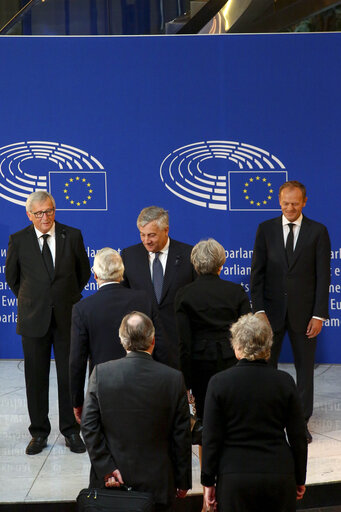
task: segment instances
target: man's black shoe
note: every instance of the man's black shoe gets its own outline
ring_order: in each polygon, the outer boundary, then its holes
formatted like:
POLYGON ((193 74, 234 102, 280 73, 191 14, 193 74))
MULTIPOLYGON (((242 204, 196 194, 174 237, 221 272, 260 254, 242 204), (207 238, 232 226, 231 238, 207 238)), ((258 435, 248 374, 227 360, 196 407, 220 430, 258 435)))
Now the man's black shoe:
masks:
POLYGON ((76 434, 72 434, 69 436, 65 436, 65 445, 71 449, 69 450, 75 453, 82 453, 86 452, 86 448, 79 434, 75 433, 76 434))
POLYGON ((306 427, 306 434, 307 442, 309 445, 312 441, 312 436, 309 430, 308 429, 307 424, 306 427))
POLYGON ((42 436, 36 436, 38 437, 33 437, 29 443, 26 448, 26 454, 30 455, 34 455, 40 453, 47 445, 47 438, 42 436))

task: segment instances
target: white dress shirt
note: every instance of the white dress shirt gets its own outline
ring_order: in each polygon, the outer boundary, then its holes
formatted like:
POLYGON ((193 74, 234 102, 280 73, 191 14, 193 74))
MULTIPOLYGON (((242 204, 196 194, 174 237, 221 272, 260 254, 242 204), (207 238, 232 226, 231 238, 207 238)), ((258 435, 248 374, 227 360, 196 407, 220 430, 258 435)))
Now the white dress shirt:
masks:
POLYGON ((295 250, 296 245, 300 230, 303 218, 302 212, 299 218, 295 220, 297 221, 292 222, 287 219, 283 214, 282 217, 282 222, 283 230, 284 244, 286 247, 286 243, 288 235, 290 231, 289 223, 290 224, 294 224, 293 229, 293 249, 295 250))
MULTIPOLYGON (((159 252, 159 261, 161 262, 163 270, 163 274, 165 274, 165 272, 167 261, 169 249, 170 241, 169 237, 164 247, 159 252)), ((153 252, 149 252, 149 262, 151 277, 153 280, 153 264, 155 257, 155 253, 153 252)))
MULTIPOLYGON (((52 257, 54 268, 55 266, 56 246, 55 227, 55 223, 53 223, 53 225, 50 230, 45 234, 47 234, 51 235, 47 238, 47 241, 52 257)), ((44 242, 43 235, 44 233, 40 232, 36 227, 34 227, 38 241, 40 249, 42 252, 44 242)))

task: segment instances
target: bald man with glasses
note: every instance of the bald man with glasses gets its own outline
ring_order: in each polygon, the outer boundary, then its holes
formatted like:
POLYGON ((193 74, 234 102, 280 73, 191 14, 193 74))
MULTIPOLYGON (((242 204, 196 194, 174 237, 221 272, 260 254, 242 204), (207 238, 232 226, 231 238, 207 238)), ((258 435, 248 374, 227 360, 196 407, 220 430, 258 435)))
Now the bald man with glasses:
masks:
POLYGON ((17 333, 21 335, 24 355, 26 390, 29 414, 31 423, 29 429, 32 438, 26 449, 26 454, 33 455, 41 452, 47 444, 47 439, 51 429, 48 413, 49 372, 52 346, 54 352, 58 383, 59 429, 64 436, 66 445, 75 453, 85 452, 85 447, 79 435, 79 427, 74 418, 69 387, 69 364, 71 313, 73 304, 80 300, 82 290, 90 276, 90 267, 80 230, 55 222, 55 200, 47 191, 37 191, 28 196, 26 204, 26 213, 32 224, 24 229, 10 236, 6 262, 6 281, 18 300, 17 333))

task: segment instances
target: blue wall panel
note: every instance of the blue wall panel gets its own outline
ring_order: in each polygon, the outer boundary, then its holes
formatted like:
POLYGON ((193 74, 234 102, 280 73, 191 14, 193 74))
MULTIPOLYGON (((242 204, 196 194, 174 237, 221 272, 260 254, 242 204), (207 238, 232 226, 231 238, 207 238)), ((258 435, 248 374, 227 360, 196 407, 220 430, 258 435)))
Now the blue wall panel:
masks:
MULTIPOLYGON (((23 204, 30 189, 49 188, 57 198, 57 220, 82 229, 92 265, 94 251, 106 245, 120 249, 139 240, 135 217, 144 206, 158 204, 170 210, 170 236, 193 244, 203 237, 214 236, 229 251, 223 275, 249 288, 250 255, 258 222, 280 215, 277 198, 278 186, 286 179, 297 179, 306 184, 308 192, 306 215, 327 225, 331 236, 333 253, 332 268, 331 320, 319 337, 317 361, 341 363, 341 347, 338 341, 341 301, 340 276, 341 258, 339 198, 341 183, 339 165, 341 159, 340 138, 341 105, 339 101, 341 70, 341 34, 330 34, 302 34, 160 37, 34 37, 4 37, 0 39, 0 59, 3 71, 0 86, 0 252, 0 293, 1 299, 0 358, 22 357, 21 342, 15 331, 16 310, 11 292, 5 288, 4 265, 9 234, 23 228, 28 222, 23 204), (82 182, 92 190, 89 201, 82 182), (71 193, 64 193, 66 182, 71 193)), ((290 351, 286 345, 282 360, 291 361, 290 351)))

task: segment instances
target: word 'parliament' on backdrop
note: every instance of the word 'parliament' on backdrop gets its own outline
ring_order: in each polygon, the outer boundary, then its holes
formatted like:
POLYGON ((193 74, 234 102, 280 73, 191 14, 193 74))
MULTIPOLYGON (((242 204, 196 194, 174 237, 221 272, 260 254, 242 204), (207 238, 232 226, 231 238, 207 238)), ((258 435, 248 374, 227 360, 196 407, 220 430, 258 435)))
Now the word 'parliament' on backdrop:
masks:
POLYGON ((181 199, 194 205, 217 210, 244 211, 252 211, 267 210, 276 211, 280 209, 278 205, 278 189, 288 178, 284 164, 275 156, 268 151, 249 144, 232 141, 210 140, 190 144, 176 149, 167 155, 162 162, 160 169, 161 180, 169 191, 181 199))
POLYGON ((26 141, 8 145, 0 148, 0 197, 12 203, 24 206, 29 193, 40 190, 48 190, 54 197, 58 206, 58 210, 81 210, 104 211, 108 210, 107 197, 107 180, 103 165, 94 157, 82 150, 72 146, 55 142, 39 141, 26 141))

